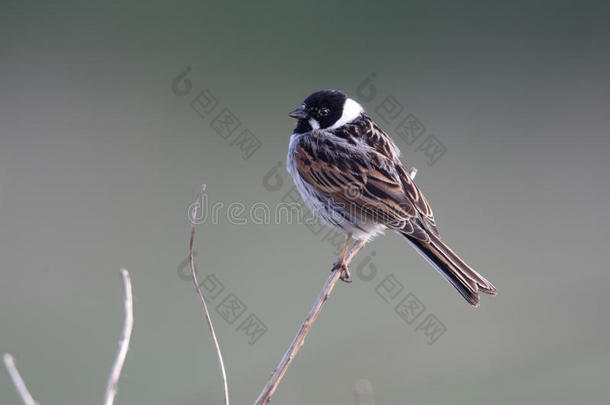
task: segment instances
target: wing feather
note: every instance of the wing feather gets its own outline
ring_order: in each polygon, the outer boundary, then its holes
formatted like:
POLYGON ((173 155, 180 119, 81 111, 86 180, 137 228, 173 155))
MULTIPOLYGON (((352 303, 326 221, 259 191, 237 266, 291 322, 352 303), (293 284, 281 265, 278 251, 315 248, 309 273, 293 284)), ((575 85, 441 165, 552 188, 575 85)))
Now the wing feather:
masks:
POLYGON ((364 113, 359 118, 339 129, 334 130, 333 134, 354 144, 358 141, 363 144, 374 150, 394 163, 394 167, 399 176, 403 188, 403 192, 407 195, 425 227, 437 236, 438 232, 432 210, 423 194, 412 180, 402 165, 399 159, 400 153, 399 149, 389 136, 364 113))
POLYGON ((302 179, 309 184, 321 195, 328 198, 331 202, 363 220, 383 224, 393 229, 398 229, 420 240, 428 241, 428 236, 422 228, 418 207, 413 204, 409 195, 405 191, 404 182, 396 166, 396 162, 372 148, 354 146, 344 140, 322 131, 315 131, 314 135, 302 137, 295 149, 296 168, 302 179))

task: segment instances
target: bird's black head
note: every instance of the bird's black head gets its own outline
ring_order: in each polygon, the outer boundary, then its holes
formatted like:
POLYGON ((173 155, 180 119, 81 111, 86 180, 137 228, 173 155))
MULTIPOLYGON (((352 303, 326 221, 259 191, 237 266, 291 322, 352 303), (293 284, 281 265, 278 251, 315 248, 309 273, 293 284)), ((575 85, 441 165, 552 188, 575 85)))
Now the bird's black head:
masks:
POLYGON ((362 112, 362 107, 354 101, 346 97, 343 92, 336 90, 321 90, 313 93, 305 99, 302 105, 289 114, 292 117, 297 119, 297 126, 294 133, 302 133, 310 131, 313 129, 333 129, 353 120, 362 112))

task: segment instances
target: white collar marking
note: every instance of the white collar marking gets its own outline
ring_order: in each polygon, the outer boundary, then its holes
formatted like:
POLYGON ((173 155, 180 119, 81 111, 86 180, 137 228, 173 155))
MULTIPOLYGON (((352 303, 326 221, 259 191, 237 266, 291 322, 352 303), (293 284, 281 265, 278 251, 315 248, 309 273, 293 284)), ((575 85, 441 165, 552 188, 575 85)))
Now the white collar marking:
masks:
POLYGON ((343 111, 342 115, 339 120, 327 129, 332 130, 338 128, 354 120, 364 111, 361 105, 352 99, 347 98, 345 102, 343 107, 343 111))

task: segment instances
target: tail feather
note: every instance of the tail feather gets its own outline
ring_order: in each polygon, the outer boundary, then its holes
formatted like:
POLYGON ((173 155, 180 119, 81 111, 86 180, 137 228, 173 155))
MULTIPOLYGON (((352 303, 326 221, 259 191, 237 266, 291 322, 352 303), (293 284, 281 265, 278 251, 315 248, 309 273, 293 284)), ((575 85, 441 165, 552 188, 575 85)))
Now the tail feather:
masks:
POLYGON ((478 306, 479 302, 479 291, 485 293, 492 295, 496 295, 496 289, 491 283, 469 266, 443 242, 436 235, 430 234, 430 242, 424 242, 403 233, 408 242, 442 275, 450 282, 471 305, 478 306))

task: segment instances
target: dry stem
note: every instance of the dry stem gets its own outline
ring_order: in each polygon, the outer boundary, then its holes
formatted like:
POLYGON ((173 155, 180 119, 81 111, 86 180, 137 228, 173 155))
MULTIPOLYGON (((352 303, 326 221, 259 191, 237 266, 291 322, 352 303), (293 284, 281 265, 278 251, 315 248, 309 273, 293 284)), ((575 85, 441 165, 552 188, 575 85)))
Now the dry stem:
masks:
POLYGON ((197 215, 203 193, 207 186, 203 184, 199 193, 193 205, 192 204, 193 209, 191 219, 191 232, 189 248, 189 253, 190 267, 193 284, 200 299, 205 318, 211 334, 215 347, 221 372, 224 393, 225 405, 229 405, 229 397, 227 379, 223 358, 210 316, 207 306, 198 282, 195 269, 193 249, 195 230, 197 215))
POLYGON ((25 405, 39 405, 39 403, 33 398, 26 385, 16 366, 14 359, 9 353, 4 353, 4 360, 5 366, 11 378, 16 389, 24 404, 25 405))
MULTIPOLYGON (((341 275, 341 268, 335 268, 331 273, 329 277, 323 286, 309 313, 300 328, 292 343, 284 355, 279 364, 274 371, 270 379, 257 399, 254 404, 257 405, 263 405, 268 403, 291 362, 304 343, 305 338, 320 312, 341 275)), ((364 247, 365 242, 361 240, 356 242, 348 254, 345 259, 345 266, 349 265, 354 256, 364 247)))
POLYGON ((128 271, 125 269, 121 269, 121 274, 124 286, 124 302, 125 316, 124 325, 117 355, 109 376, 106 389, 104 401, 104 405, 112 405, 117 392, 118 383, 123 366, 125 362, 133 328, 133 301, 131 281, 128 271))

